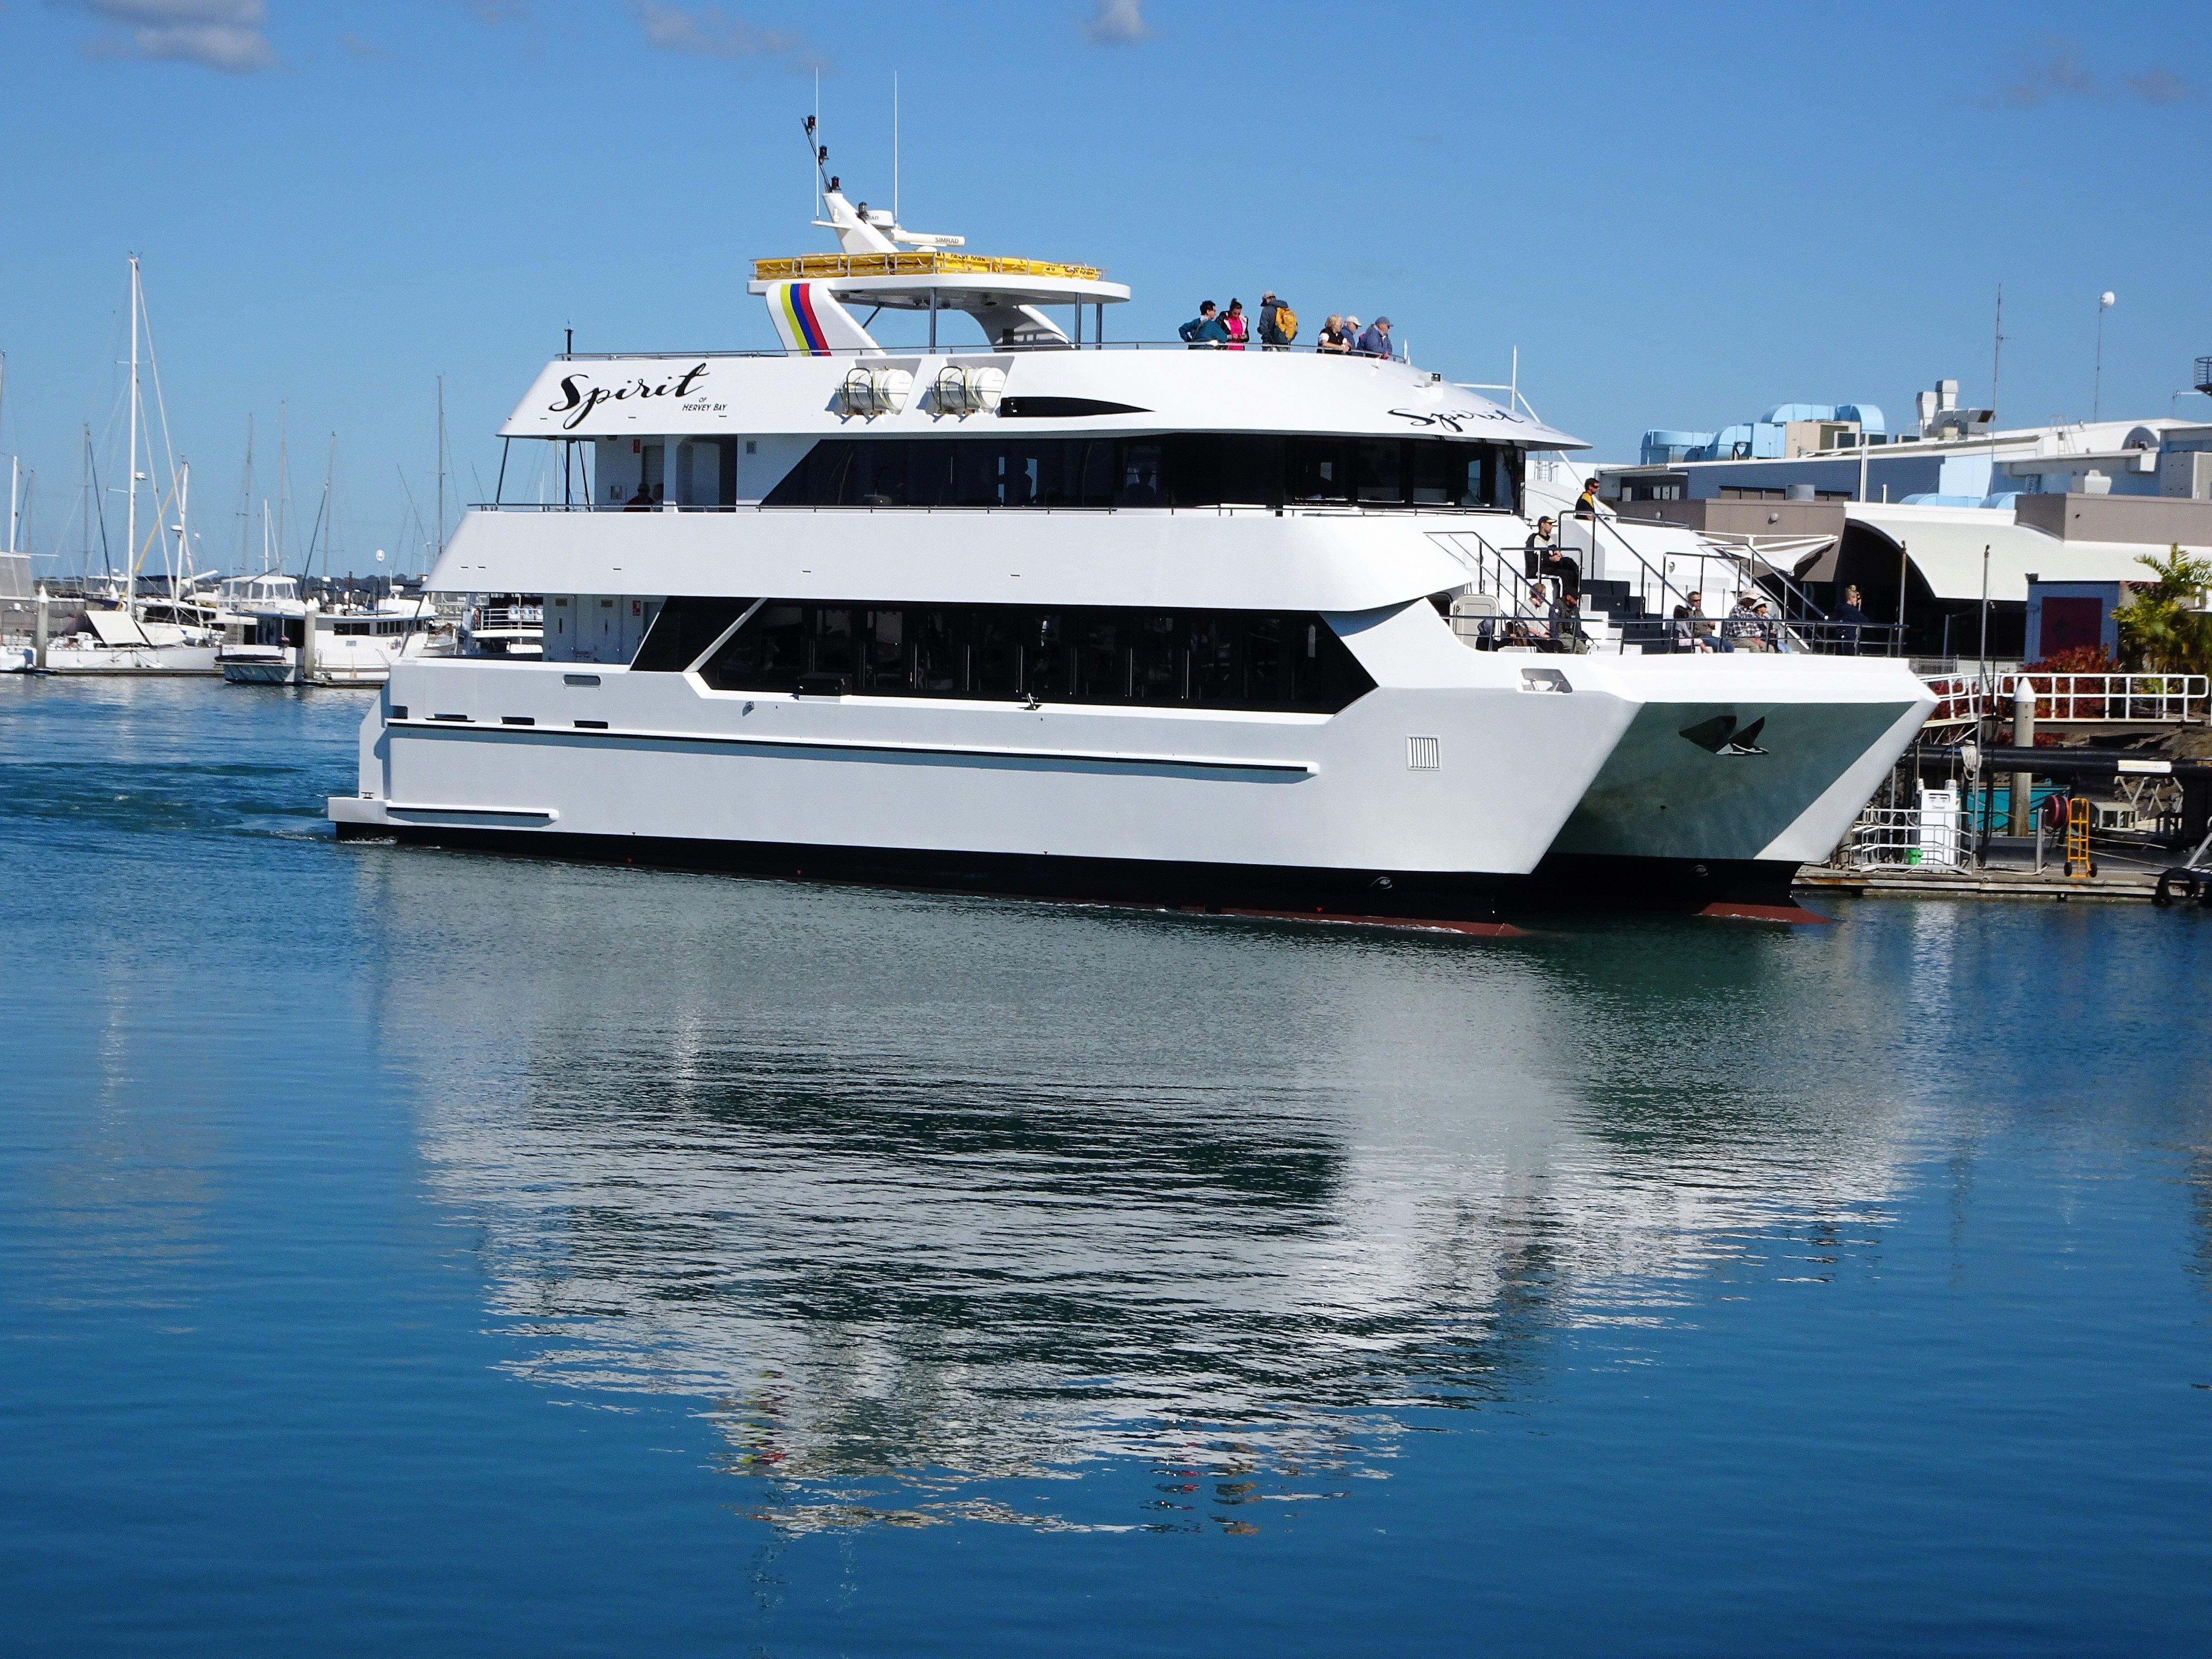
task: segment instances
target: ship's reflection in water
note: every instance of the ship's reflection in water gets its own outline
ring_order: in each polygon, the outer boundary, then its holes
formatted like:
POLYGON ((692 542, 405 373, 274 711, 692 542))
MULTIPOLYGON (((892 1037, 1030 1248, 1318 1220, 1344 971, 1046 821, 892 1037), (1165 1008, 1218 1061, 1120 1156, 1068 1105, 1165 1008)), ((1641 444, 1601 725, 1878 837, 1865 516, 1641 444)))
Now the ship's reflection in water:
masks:
POLYGON ((1104 1459, 1149 1464, 1152 1507, 1110 1525, 1265 1524, 1271 1504, 1313 1502, 1386 1474, 1413 1413, 1541 1399, 1552 1334, 1565 1327, 1670 1322, 1719 1273, 1810 1274, 1882 1224, 1911 1127, 1864 1066, 1799 1053, 1809 1009, 1828 1031, 1881 1017, 1852 972, 1850 939, 1664 926, 1491 945, 593 870, 470 886, 544 914, 454 915, 441 854, 364 859, 362 901, 394 914, 380 1029, 416 1034, 428 1176, 440 1202, 473 1227, 518 1376, 570 1399, 613 1407, 641 1393, 696 1398, 717 1425, 747 1507, 790 1528, 981 1517, 1076 1525, 1053 1505, 1009 1505, 990 1486, 1010 1475, 1079 1479, 1104 1459), (541 960, 510 959, 507 933, 569 943, 541 960))

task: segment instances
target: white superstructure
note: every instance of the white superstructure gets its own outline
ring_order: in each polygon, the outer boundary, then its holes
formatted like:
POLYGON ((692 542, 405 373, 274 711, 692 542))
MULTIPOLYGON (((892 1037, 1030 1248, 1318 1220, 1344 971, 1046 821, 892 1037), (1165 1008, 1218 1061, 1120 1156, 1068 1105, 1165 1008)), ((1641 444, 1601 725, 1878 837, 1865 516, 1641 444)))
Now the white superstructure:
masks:
POLYGON ((542 372, 501 432, 578 446, 582 500, 471 511, 428 582, 436 592, 544 595, 542 659, 401 660, 363 727, 359 794, 330 803, 339 831, 823 877, 1254 910, 1479 922, 1532 885, 1588 897, 1586 873, 1546 855, 1633 862, 1601 899, 1782 897, 1796 862, 1826 854, 1927 710, 1918 683, 1895 665, 1798 656, 1600 657, 1510 649, 1449 617, 1454 594, 1497 591, 1524 614, 1520 505, 1527 453, 1581 447, 1575 440, 1405 362, 1292 350, 1103 348, 1103 313, 1128 292, 1086 267, 957 254, 851 207, 828 193, 842 253, 759 264, 755 282, 784 343, 775 353, 560 358, 542 372), (879 345, 847 303, 928 313, 928 346, 879 345))

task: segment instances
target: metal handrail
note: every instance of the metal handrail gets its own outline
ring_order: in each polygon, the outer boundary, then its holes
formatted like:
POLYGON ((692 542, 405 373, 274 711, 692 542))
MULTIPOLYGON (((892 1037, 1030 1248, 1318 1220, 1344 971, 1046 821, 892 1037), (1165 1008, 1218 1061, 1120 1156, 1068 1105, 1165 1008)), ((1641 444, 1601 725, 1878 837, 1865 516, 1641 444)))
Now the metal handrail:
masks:
POLYGON ((471 502, 465 510, 486 512, 733 514, 741 512, 958 513, 1004 512, 1023 514, 1147 512, 1231 515, 1238 514, 1294 514, 1309 517, 1420 514, 1470 519, 1513 517, 1509 509, 1448 503, 1358 502, 1285 501, 1279 508, 1267 503, 1246 502, 1185 506, 1090 506, 1066 504, 1007 506, 906 505, 860 503, 768 505, 759 502, 691 504, 661 501, 645 507, 623 503, 578 501, 471 502))
MULTIPOLYGON (((685 351, 646 350, 609 352, 566 351, 554 355, 556 362, 696 361, 700 359, 778 359, 790 357, 881 357, 903 356, 1000 355, 1014 352, 1076 350, 1233 350, 1229 344, 1195 345, 1177 338, 1163 340, 1072 341, 1042 344, 1003 345, 987 342, 916 346, 887 345, 830 348, 821 350, 781 348, 708 349, 685 351)), ((1243 350, 1254 354, 1297 353, 1342 358, 1348 362, 1411 363, 1410 356, 1400 354, 1381 358, 1353 351, 1323 351, 1318 345, 1297 342, 1285 346, 1265 346, 1256 337, 1245 343, 1243 350)))
POLYGON ((1990 715, 2009 718, 2018 689, 2024 682, 2035 692, 2037 720, 2070 724, 2185 724, 2203 719, 2212 697, 2212 676, 2182 674, 2062 674, 2017 671, 1992 676, 1954 674, 1923 677, 1938 702, 1927 723, 1930 726, 1969 725, 1990 715))

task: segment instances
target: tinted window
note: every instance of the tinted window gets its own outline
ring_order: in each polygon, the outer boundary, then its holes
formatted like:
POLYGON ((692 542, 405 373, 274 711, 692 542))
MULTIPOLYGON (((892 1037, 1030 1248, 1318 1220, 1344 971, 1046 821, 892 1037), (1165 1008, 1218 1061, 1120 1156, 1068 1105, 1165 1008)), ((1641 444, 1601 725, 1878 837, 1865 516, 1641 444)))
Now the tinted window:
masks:
POLYGON ((723 645, 702 671, 708 684, 719 690, 1026 700, 1092 704, 1158 703, 1334 713, 1373 687, 1373 681, 1322 619, 1316 614, 1212 611, 1137 611, 1099 607, 888 606, 778 600, 764 604, 723 645))
POLYGON ((682 672, 699 659, 753 602, 744 599, 674 598, 660 608, 632 664, 633 669, 651 672, 682 672))
POLYGON ((768 507, 1134 507, 1348 503, 1516 509, 1519 500, 1520 453, 1506 446, 1429 438, 1349 439, 1235 434, 1171 434, 1122 438, 994 437, 953 439, 836 439, 819 441, 763 500, 768 507))

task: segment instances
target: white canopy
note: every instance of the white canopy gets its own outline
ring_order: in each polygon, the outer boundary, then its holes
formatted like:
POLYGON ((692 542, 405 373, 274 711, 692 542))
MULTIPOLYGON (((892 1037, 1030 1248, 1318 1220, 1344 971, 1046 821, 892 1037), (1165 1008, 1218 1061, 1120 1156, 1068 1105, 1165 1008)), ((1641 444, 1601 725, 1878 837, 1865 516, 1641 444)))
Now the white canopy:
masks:
POLYGON ((2010 508, 1962 507, 1850 503, 1845 507, 1847 523, 1863 526, 1903 550, 1935 597, 1943 600, 1978 601, 1984 594, 1984 547, 1988 548, 1988 597, 1996 602, 2025 602, 2030 574, 2046 580, 2143 582, 2154 580, 2142 558, 2165 550, 2156 544, 2062 539, 2017 522, 2010 508))

